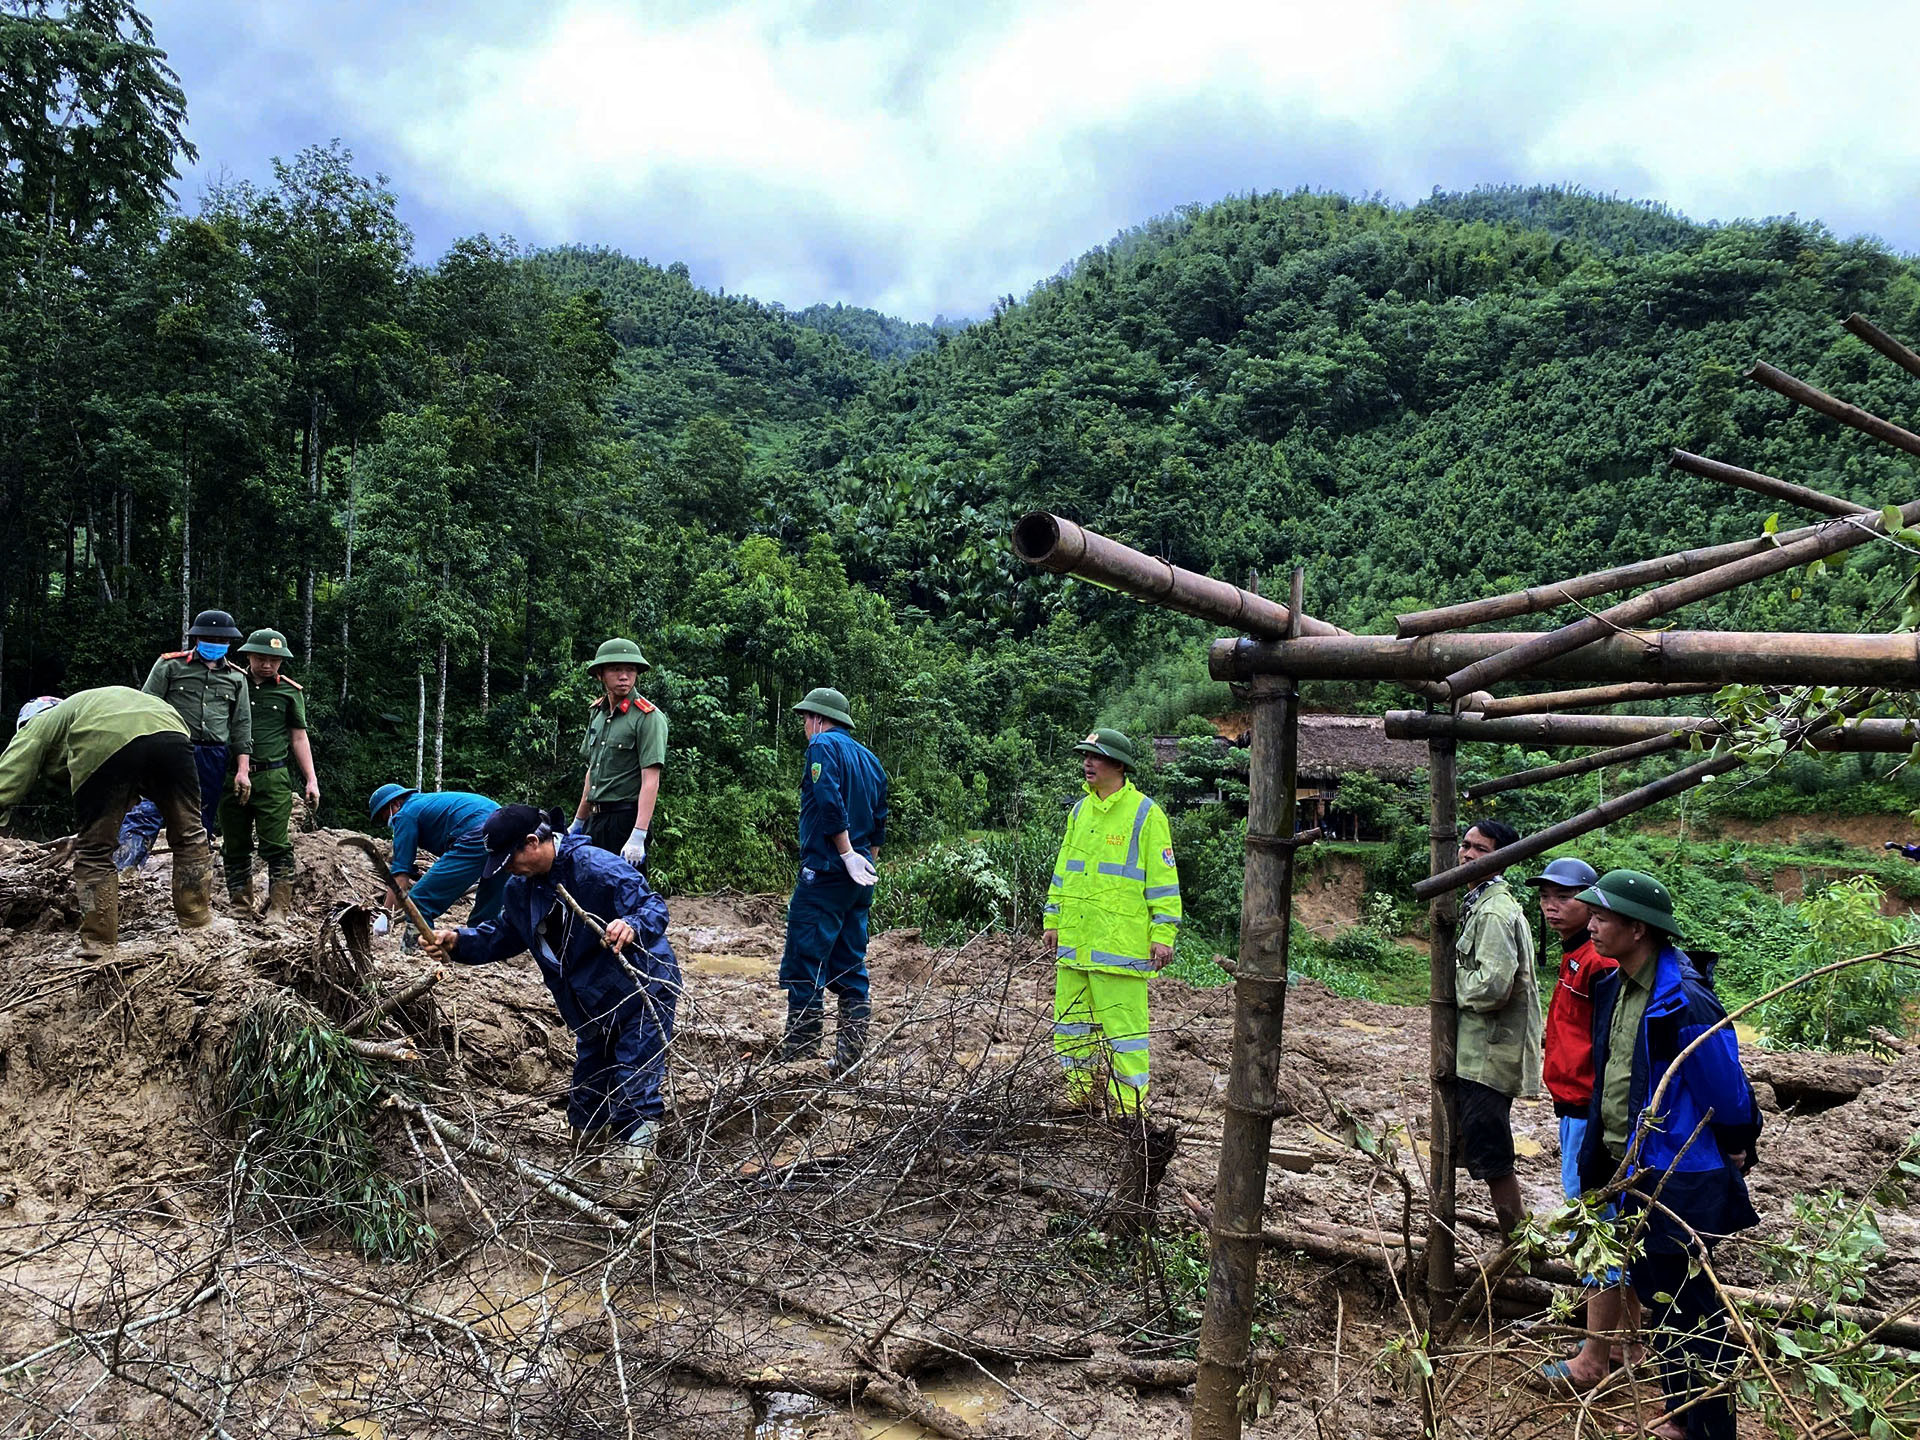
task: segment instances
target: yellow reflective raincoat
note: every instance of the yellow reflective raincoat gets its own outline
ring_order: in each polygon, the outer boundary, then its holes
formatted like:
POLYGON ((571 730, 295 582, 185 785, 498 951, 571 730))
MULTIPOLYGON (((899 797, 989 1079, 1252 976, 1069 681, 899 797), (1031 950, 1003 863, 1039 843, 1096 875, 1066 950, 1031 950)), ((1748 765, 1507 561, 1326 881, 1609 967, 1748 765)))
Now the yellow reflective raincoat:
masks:
POLYGON ((1129 781, 1103 801, 1089 789, 1072 809, 1043 912, 1045 926, 1058 932, 1057 962, 1064 967, 1150 977, 1156 973, 1149 948, 1154 942, 1173 946, 1182 914, 1179 880, 1165 813, 1129 781))

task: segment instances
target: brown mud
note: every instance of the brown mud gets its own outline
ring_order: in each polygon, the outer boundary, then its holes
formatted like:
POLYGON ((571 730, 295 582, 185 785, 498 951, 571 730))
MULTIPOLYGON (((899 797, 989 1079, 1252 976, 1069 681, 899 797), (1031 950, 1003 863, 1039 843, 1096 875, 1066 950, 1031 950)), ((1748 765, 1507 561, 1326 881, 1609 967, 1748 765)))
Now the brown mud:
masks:
MULTIPOLYGON (((390 935, 356 940, 351 902, 374 897, 364 863, 319 832, 299 836, 299 913, 282 928, 224 913, 211 929, 182 936, 171 921, 164 856, 127 887, 120 950, 104 961, 78 955, 66 869, 33 846, 0 841, 0 1150, 0 1433, 349 1435, 1114 1436, 1184 1435, 1192 1396, 1179 1368, 1192 1356, 1181 1256, 1205 1258, 1182 1192, 1209 1203, 1218 1155, 1233 996, 1165 980, 1155 985, 1152 1112, 1182 1133, 1157 1209, 1161 1247, 1145 1259, 1115 1244, 1105 1227, 1120 1142, 1103 1120, 1055 1114, 1049 965, 1029 940, 995 934, 954 949, 895 931, 872 942, 875 1055, 858 1079, 832 1087, 820 1066, 769 1067, 782 1019, 780 896, 682 897, 669 902, 685 979, 656 1199, 616 1237, 396 1110, 379 1125, 380 1153, 437 1233, 425 1259, 379 1264, 360 1259, 337 1231, 288 1229, 242 1203, 248 1151, 223 1112, 235 1026, 265 999, 290 992, 337 1019, 365 1007, 339 967, 363 954, 365 983, 391 991, 433 969, 390 935)), ((1343 999, 1306 980, 1289 992, 1268 1226, 1360 1228, 1389 1244, 1419 1218, 1428 1105, 1426 1011, 1343 999)), ((393 1081, 409 1096, 545 1171, 575 1176, 562 1109, 573 1044, 528 960, 449 969, 428 998, 369 1036, 420 1050, 393 1081)), ((1415 1437, 1421 1413, 1385 1355, 1408 1321, 1378 1272, 1274 1252, 1263 1269, 1250 1433, 1415 1437)), ((1753 1187, 1766 1235, 1787 1238, 1794 1195, 1833 1187, 1857 1199, 1920 1128, 1920 1053, 1892 1061, 1770 1056, 1753 1065, 1768 1123, 1753 1187)), ((1558 1204, 1557 1121, 1547 1101, 1520 1101, 1513 1113, 1528 1205, 1558 1204)), ((1877 1300, 1920 1294, 1920 1222, 1898 1203, 1879 1218, 1891 1258, 1872 1283, 1877 1300)), ((1456 1401, 1540 1409, 1491 1361, 1456 1401)), ((1462 1175, 1463 1250, 1491 1248, 1484 1195, 1462 1175)), ((1733 1261, 1734 1280, 1763 1282, 1752 1261, 1733 1261)))

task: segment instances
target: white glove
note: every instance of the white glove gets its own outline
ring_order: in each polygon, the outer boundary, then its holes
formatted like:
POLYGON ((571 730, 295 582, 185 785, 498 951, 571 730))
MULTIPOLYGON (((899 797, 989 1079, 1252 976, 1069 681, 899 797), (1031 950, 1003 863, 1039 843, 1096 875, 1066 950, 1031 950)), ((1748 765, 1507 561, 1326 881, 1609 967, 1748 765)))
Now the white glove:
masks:
POLYGON ((571 824, 568 831, 569 834, 580 834, 585 832, 586 828, 586 820, 583 818, 576 817, 571 824))
POLYGON ((859 850, 851 850, 840 856, 848 875, 855 883, 865 887, 873 887, 877 881, 877 871, 871 862, 859 850))
POLYGON ((643 829, 636 828, 632 832, 621 852, 622 859, 637 869, 644 865, 647 852, 647 832, 643 829))
POLYGON ((390 927, 388 918, 383 912, 374 916, 372 923, 372 933, 379 935, 388 934, 390 927))

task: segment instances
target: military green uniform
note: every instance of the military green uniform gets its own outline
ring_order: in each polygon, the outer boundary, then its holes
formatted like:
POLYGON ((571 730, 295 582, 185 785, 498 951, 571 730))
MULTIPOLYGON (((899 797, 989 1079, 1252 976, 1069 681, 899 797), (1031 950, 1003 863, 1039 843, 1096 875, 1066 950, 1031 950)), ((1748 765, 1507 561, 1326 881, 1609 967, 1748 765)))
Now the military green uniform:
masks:
POLYGON ((221 801, 219 816, 224 865, 230 894, 244 894, 251 881, 254 832, 258 830, 260 851, 267 864, 270 886, 291 878, 296 869, 290 827, 296 785, 290 733, 308 729, 303 689, 284 674, 262 684, 248 676, 247 683, 251 713, 253 754, 250 798, 243 803, 230 788, 221 801))
POLYGON ((229 661, 212 666, 195 658, 192 650, 163 654, 154 664, 142 689, 167 701, 182 716, 194 745, 226 745, 230 757, 252 753, 252 719, 245 668, 229 661))
POLYGON ((610 707, 604 695, 593 703, 592 716, 581 749, 589 775, 587 833, 597 847, 619 853, 635 826, 643 773, 648 767, 665 766, 669 722, 663 712, 637 693, 610 707))

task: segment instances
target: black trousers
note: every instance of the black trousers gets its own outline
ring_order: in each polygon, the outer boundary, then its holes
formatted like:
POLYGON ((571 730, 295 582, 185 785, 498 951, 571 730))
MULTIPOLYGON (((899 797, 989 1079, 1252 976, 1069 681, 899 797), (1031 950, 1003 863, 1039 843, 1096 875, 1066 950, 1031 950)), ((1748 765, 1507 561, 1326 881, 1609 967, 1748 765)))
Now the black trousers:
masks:
MULTIPOLYGON (((1725 1378, 1735 1356, 1728 1342, 1728 1317, 1717 1293, 1704 1273, 1688 1278, 1688 1259, 1683 1253, 1649 1252, 1631 1264, 1628 1276, 1644 1308, 1645 1330, 1658 1358, 1660 1379, 1666 1407, 1670 1412, 1725 1378), (1663 1302, 1654 1298, 1660 1294, 1671 1298, 1663 1302)), ((1726 1392, 1691 1406, 1680 1417, 1689 1440, 1737 1440, 1733 1396, 1726 1392)))
POLYGON ((637 801, 603 806, 587 816, 585 833, 596 847, 616 853, 620 852, 629 839, 637 821, 637 801))

